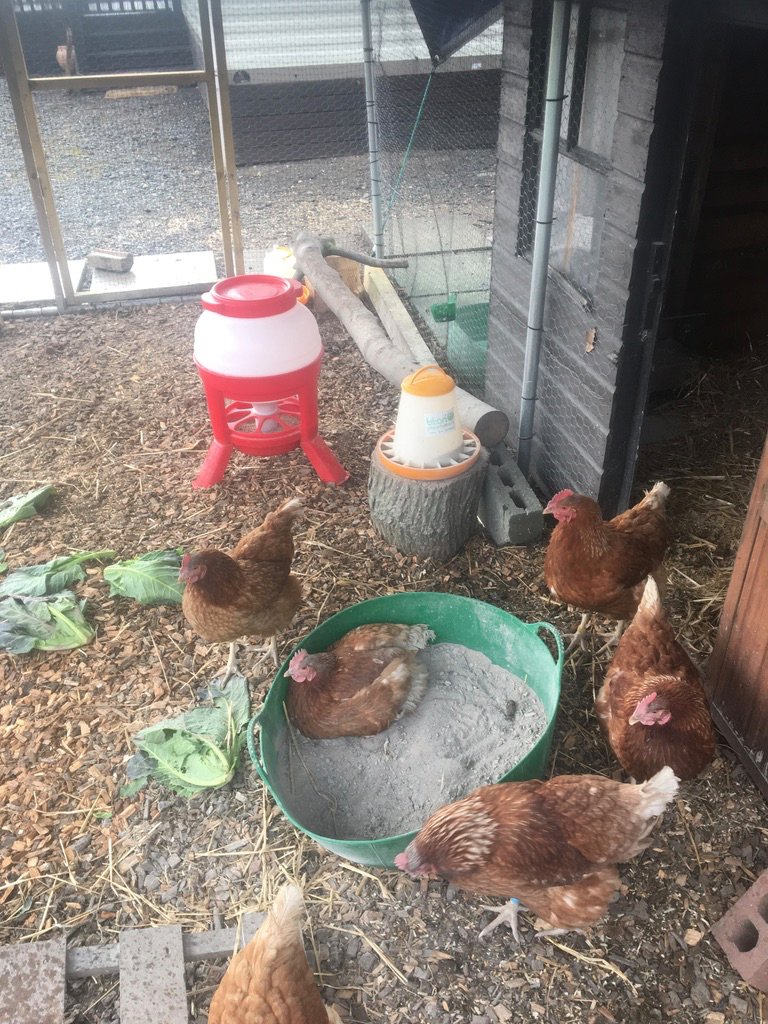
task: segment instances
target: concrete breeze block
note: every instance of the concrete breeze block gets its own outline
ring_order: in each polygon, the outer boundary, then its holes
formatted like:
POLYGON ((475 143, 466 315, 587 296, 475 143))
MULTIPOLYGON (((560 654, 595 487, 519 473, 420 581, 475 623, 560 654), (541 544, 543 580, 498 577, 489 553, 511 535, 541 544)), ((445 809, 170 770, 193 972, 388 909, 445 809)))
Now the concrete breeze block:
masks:
POLYGON ((91 268, 112 272, 124 273, 130 270, 133 264, 133 255, 127 252, 106 250, 94 250, 87 256, 87 262, 91 268))
POLYGON ((749 889, 712 928, 712 933, 733 967, 747 983, 764 992, 768 992, 768 869, 757 878, 749 889))
POLYGON ((533 543, 539 539, 543 530, 543 509, 518 466, 511 452, 503 445, 493 447, 478 511, 478 517, 496 546, 511 544, 518 545, 533 543))

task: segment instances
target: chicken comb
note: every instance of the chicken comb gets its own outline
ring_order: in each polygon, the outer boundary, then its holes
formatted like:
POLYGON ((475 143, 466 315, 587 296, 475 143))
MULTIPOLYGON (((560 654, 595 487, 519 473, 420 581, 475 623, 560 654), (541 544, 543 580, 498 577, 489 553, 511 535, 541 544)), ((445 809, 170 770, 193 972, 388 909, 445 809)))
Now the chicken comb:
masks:
MULTIPOLYGON (((300 665, 304 658, 309 653, 303 648, 296 651, 289 661, 289 664, 285 674, 291 678, 295 679, 296 678, 293 674, 300 665)), ((296 681, 304 681, 302 679, 296 681)))
POLYGON ((570 489, 566 488, 556 493, 550 500, 549 505, 555 505, 568 498, 572 497, 575 493, 570 489))

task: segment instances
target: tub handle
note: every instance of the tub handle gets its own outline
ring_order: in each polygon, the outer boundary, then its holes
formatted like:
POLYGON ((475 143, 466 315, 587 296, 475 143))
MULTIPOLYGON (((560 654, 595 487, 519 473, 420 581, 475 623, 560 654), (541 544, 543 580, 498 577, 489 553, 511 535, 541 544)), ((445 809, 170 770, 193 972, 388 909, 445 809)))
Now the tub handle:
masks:
POLYGON ((251 760, 255 767, 262 781, 271 791, 271 787, 266 770, 261 761, 260 752, 256 747, 256 741, 254 733, 256 725, 260 725, 261 711, 251 717, 247 725, 246 736, 247 747, 251 760))
POLYGON ((558 672, 561 672, 564 664, 564 648, 562 638, 560 633, 551 623, 544 621, 528 624, 528 628, 538 636, 539 631, 542 629, 550 633, 556 645, 558 654, 556 661, 558 672))

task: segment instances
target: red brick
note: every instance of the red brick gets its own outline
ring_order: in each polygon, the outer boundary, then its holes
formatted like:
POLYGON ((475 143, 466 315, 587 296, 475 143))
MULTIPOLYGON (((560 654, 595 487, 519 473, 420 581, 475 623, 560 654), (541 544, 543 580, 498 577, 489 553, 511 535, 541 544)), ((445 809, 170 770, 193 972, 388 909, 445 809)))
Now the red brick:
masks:
POLYGON ((735 969, 747 983, 764 992, 768 992, 768 869, 757 878, 749 889, 712 928, 712 933, 735 969))

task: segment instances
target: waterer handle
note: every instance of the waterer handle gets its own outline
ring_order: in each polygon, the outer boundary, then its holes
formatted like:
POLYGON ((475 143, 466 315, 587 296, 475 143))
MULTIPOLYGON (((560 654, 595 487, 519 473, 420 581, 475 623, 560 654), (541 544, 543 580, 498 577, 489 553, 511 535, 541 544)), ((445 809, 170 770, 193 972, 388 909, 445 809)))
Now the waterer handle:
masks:
POLYGON ((261 762, 260 755, 256 748, 256 743, 254 733, 255 726, 260 724, 261 711, 251 717, 247 725, 246 736, 247 747, 252 761, 263 783, 271 792, 271 786, 265 769, 261 762))
POLYGON ((416 380, 419 376, 419 375, 431 370, 441 370, 441 367, 437 364, 429 364, 421 367, 412 374, 412 380, 416 380))
POLYGON ((557 648, 558 656, 556 660, 558 673, 562 671, 564 660, 564 648, 561 635, 557 629, 551 624, 545 621, 542 621, 534 623, 526 624, 527 628, 537 635, 541 629, 548 631, 554 640, 557 648))

